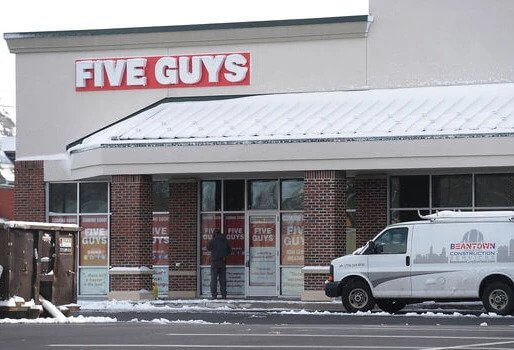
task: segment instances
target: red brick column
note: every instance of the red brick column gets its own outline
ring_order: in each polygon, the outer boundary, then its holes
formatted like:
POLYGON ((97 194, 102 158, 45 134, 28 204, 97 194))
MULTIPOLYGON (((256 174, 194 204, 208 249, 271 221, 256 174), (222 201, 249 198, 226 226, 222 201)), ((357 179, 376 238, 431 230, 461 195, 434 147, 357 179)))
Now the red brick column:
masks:
POLYGON ((110 297, 117 299, 145 299, 152 298, 152 276, 151 272, 152 258, 152 181, 150 176, 142 175, 116 175, 112 177, 111 190, 111 264, 113 268, 110 272, 110 297))
POLYGON ((345 250, 344 217, 345 209, 345 176, 343 171, 305 171, 304 210, 305 265, 307 269, 304 269, 304 292, 302 296, 302 300, 317 300, 325 298, 323 288, 328 273, 322 270, 327 269, 331 260, 342 255, 345 250), (317 266, 324 268, 319 269, 314 268, 317 266))
POLYGON ((355 180, 356 206, 356 243, 357 247, 363 246, 367 241, 371 239, 383 229, 387 224, 387 177, 383 176, 357 176, 355 180))
POLYGON ((16 220, 46 222, 45 202, 44 161, 15 161, 14 215, 16 220))
POLYGON ((196 180, 186 182, 170 182, 170 200, 169 205, 170 221, 170 246, 169 257, 170 268, 169 285, 169 294, 170 298, 192 298, 196 297, 197 289, 197 239, 198 233, 197 228, 198 212, 198 184, 196 180))

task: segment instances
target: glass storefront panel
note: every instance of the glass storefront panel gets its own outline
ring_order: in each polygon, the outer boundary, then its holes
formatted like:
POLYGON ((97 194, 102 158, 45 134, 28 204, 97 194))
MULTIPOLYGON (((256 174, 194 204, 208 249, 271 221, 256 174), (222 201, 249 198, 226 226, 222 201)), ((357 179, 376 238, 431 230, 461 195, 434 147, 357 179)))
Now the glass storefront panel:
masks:
POLYGON ((268 210, 277 209, 278 205, 277 180, 253 180, 249 182, 249 195, 248 201, 249 209, 254 210, 268 210))
POLYGON ((101 183, 79 183, 80 207, 80 213, 108 213, 108 184, 103 182, 101 183))
POLYGON ((245 199, 244 195, 245 181, 243 180, 225 180, 223 184, 224 188, 224 197, 223 195, 224 203, 224 211, 243 211, 245 199))
POLYGON ((475 175, 475 205, 478 207, 510 207, 514 206, 514 174, 490 174, 488 175, 475 175))
POLYGON ((472 175, 446 175, 442 176, 432 176, 432 207, 441 207, 445 208, 450 207, 472 207, 472 175))
POLYGON ((429 206, 429 176, 393 176, 390 180, 390 204, 391 208, 420 208, 429 206))
POLYGON ((153 282, 156 284, 159 296, 167 296, 168 294, 169 255, 169 233, 168 229, 169 225, 169 214, 166 213, 162 214, 153 214, 153 225, 152 229, 153 237, 153 267, 154 271, 153 278, 153 282))
POLYGON ((153 181, 152 184, 152 198, 153 212, 168 212, 169 202, 169 181, 153 181))
MULTIPOLYGON (((241 296, 245 294, 245 267, 233 267, 229 266, 226 271, 227 283, 227 294, 233 296, 241 296)), ((200 285, 201 291, 201 295, 210 295, 210 278, 211 274, 210 267, 201 267, 200 274, 201 272, 201 281, 200 285)), ((219 288, 219 282, 218 284, 218 295, 222 294, 219 288)))
POLYGON ((217 230, 221 231, 221 214, 201 214, 201 246, 200 265, 210 265, 210 253, 207 248, 208 242, 212 239, 215 232, 217 230))
POLYGON ((293 180, 281 180, 281 210, 303 210, 303 206, 304 200, 303 201, 304 191, 304 181, 292 179, 293 180))
POLYGON ((109 287, 108 268, 93 268, 79 267, 79 295, 107 295, 109 287))
POLYGON ((276 255, 276 215, 250 215, 249 220, 249 286, 276 286, 276 270, 277 266, 276 255))
POLYGON ((80 240, 79 249, 80 253, 79 264, 81 266, 108 266, 108 240, 109 238, 108 215, 88 215, 80 217, 80 226, 84 228, 84 230, 80 232, 80 240))
POLYGON ((285 296, 299 296, 303 291, 304 282, 303 275, 301 271, 301 267, 281 267, 281 294, 285 296))
POLYGON ((217 211, 221 210, 221 181, 202 181, 201 186, 201 207, 202 211, 217 211))
POLYGON ((224 214, 224 229, 223 231, 231 248, 231 254, 227 258, 227 265, 244 265, 245 252, 244 247, 245 249, 244 243, 245 217, 244 213, 240 213, 234 214, 224 214))
MULTIPOLYGON (((418 210, 392 210, 390 216, 390 223, 392 224, 409 221, 417 221, 421 220, 421 219, 418 214, 418 210)), ((421 211, 421 215, 426 215, 430 213, 427 209, 426 211, 421 211)), ((377 235, 380 232, 376 232, 377 235)))
POLYGON ((77 213, 77 183, 50 183, 49 186, 49 211, 55 213, 77 213))
POLYGON ((304 262, 304 228, 303 213, 285 213, 281 215, 281 265, 299 265, 303 266, 304 262))

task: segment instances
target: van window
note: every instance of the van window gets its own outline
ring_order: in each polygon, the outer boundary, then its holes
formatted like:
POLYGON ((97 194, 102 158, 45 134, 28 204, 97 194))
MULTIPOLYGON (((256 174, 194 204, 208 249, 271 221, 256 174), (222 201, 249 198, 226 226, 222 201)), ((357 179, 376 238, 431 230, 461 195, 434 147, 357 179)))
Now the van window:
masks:
POLYGON ((382 233, 375 241, 375 245, 376 249, 375 254, 404 254, 407 252, 407 248, 408 228, 404 227, 398 228, 392 228, 382 233))

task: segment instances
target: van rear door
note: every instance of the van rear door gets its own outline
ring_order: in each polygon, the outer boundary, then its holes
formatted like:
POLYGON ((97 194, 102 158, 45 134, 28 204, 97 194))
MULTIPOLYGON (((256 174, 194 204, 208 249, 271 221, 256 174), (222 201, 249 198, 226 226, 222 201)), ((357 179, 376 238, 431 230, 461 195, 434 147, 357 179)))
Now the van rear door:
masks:
POLYGON ((410 254, 412 237, 412 226, 407 225, 405 226, 396 226, 385 230, 375 238, 375 251, 372 253, 368 253, 368 277, 373 287, 373 293, 375 297, 411 297, 410 254))

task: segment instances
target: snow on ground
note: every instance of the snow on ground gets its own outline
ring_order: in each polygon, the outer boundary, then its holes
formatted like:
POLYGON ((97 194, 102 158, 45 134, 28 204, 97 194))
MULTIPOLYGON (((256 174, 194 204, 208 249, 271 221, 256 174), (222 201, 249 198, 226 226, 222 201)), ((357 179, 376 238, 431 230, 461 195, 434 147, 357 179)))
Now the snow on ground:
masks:
POLYGON ((15 324, 19 323, 36 324, 46 324, 69 323, 73 324, 92 323, 110 323, 117 322, 117 318, 103 317, 85 317, 80 315, 75 317, 68 317, 62 322, 55 318, 49 318, 27 319, 10 319, 8 318, 4 319, 0 318, 0 324, 15 324))
POLYGON ((133 319, 128 322, 133 322, 138 323, 136 322, 147 323, 168 324, 187 324, 208 325, 232 325, 236 324, 237 325, 239 323, 231 323, 227 322, 217 323, 209 322, 202 320, 177 320, 171 321, 165 318, 158 318, 150 320, 139 320, 136 318, 133 319))

